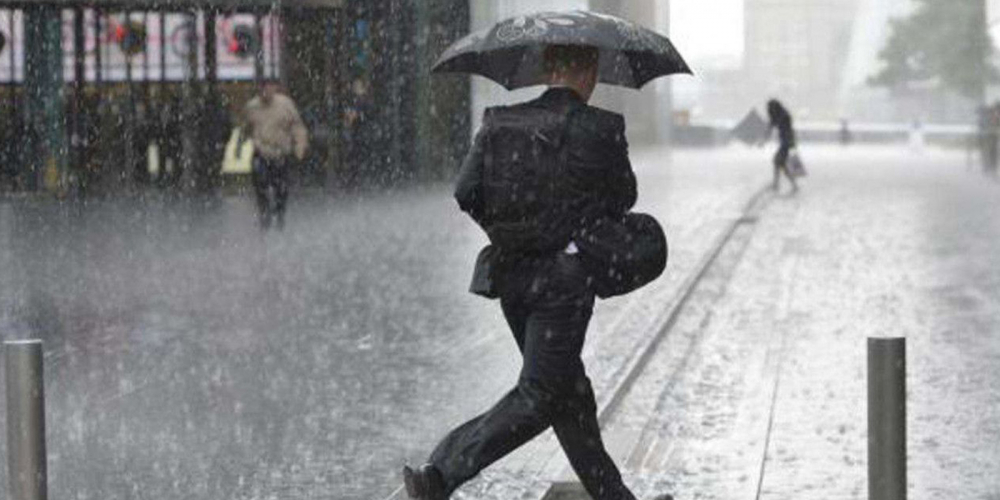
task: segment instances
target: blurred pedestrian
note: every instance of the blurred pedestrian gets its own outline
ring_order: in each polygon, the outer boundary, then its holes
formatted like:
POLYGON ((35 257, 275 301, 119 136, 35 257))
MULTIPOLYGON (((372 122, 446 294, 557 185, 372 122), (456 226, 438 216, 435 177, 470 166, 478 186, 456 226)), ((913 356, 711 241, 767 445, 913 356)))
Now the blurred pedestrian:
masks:
POLYGON ((793 120, 788 110, 776 99, 770 99, 767 104, 767 110, 770 122, 761 144, 767 142, 770 138, 774 129, 778 129, 779 147, 773 159, 774 173, 772 187, 776 192, 779 188, 780 173, 783 173, 792 186, 793 193, 799 189, 792 172, 788 169, 788 161, 792 150, 796 148, 796 136, 793 126, 793 120))
POLYGON ((487 232, 493 244, 479 254, 471 291, 501 301, 502 310, 522 355, 522 368, 517 385, 489 410, 451 431, 435 448, 428 463, 416 469, 403 469, 409 496, 423 500, 443 500, 467 480, 551 426, 585 489, 597 500, 635 500, 602 443, 594 393, 580 356, 596 296, 575 242, 575 232, 589 217, 623 216, 636 202, 636 180, 628 158, 623 116, 587 105, 598 79, 598 52, 597 48, 553 44, 544 50, 544 66, 549 75, 549 88, 540 98, 514 106, 491 108, 484 113, 483 124, 462 167, 454 194, 460 206, 487 232))
POLYGON ((305 156, 308 140, 308 132, 292 99, 281 92, 277 81, 267 79, 259 86, 257 95, 246 104, 242 118, 241 137, 237 143, 237 151, 242 144, 244 137, 249 137, 254 143, 251 177, 256 199, 260 227, 267 230, 274 222, 279 229, 283 227, 288 195, 290 163, 293 157, 301 161, 305 156))
POLYGON ((202 134, 201 141, 201 152, 200 157, 209 165, 201 171, 200 185, 208 190, 218 185, 225 156, 225 147, 233 126, 232 115, 229 108, 227 96, 214 89, 206 96, 202 112, 200 117, 202 134))
POLYGON ((846 146, 850 145, 853 141, 853 135, 849 127, 849 123, 847 119, 841 119, 841 125, 839 133, 839 141, 841 145, 846 146))
POLYGON ((914 119, 909 130, 909 146, 911 151, 918 154, 922 153, 925 143, 923 127, 922 122, 918 119, 914 119))
POLYGON ((155 130, 159 157, 155 182, 161 187, 175 186, 180 182, 183 151, 183 147, 181 139, 183 118, 180 98, 176 94, 168 97, 160 104, 158 122, 155 130))
POLYGON ((995 174, 998 166, 998 160, 1000 160, 1000 126, 1000 102, 995 102, 994 104, 986 108, 985 152, 984 170, 990 174, 995 174))

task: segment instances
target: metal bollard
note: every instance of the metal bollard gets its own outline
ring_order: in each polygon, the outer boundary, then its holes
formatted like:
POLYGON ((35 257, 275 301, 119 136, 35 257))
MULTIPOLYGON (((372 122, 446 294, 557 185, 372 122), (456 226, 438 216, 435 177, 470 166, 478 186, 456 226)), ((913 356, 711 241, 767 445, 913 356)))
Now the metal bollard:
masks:
POLYGON ((905 500, 907 496, 906 453, 906 431, 905 338, 868 338, 868 454, 869 500, 905 500))
POLYGON ((38 340, 4 341, 6 372, 8 471, 9 491, 11 500, 45 500, 47 496, 47 484, 42 342, 38 340))

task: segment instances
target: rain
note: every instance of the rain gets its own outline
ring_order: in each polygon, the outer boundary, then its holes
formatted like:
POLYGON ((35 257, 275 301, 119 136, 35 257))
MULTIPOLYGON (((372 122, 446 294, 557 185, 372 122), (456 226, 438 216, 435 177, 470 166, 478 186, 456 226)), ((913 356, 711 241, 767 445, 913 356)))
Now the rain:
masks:
MULTIPOLYGON (((16 499, 382 500, 443 498, 506 500, 794 498, 1000 498, 1000 338, 1000 183, 1000 0, 38 0, 0 0, 0 392, 0 497, 16 499), (590 315, 582 345, 552 364, 584 362, 568 394, 531 395, 536 360, 518 333, 517 309, 538 310, 572 283, 574 312, 590 315), (546 430, 505 456, 491 457, 533 418, 547 427, 581 400, 577 421, 593 420, 627 491, 598 491, 570 465, 565 435, 546 430), (527 169, 509 185, 534 182, 533 161, 561 170, 550 190, 513 192, 511 205, 573 211, 573 228, 545 229, 556 246, 512 253, 509 232, 530 239, 536 220, 522 218, 505 234, 488 218, 502 212, 496 165, 527 169), (525 422, 505 414, 495 442, 471 444, 448 434, 510 396, 530 402, 525 422), (592 196, 627 196, 634 177, 636 199, 613 217, 581 208, 583 171, 611 171, 592 196), (29 340, 41 340, 42 390, 21 391, 17 357, 29 340), (513 118, 558 100, 576 111, 525 126, 531 146, 520 151, 513 118), (869 346, 887 338, 905 342, 905 361, 883 368, 869 346), (626 232, 609 255, 599 255, 601 228, 626 232), (455 463, 478 464, 467 479, 440 457, 451 442, 455 463), (639 213, 659 225, 642 234, 626 223, 639 213), (45 410, 24 424, 28 399, 45 410), (537 273, 515 294, 515 274, 537 273), (434 473, 453 490, 438 496, 434 473)), ((540 338, 562 335, 554 320, 540 338)))

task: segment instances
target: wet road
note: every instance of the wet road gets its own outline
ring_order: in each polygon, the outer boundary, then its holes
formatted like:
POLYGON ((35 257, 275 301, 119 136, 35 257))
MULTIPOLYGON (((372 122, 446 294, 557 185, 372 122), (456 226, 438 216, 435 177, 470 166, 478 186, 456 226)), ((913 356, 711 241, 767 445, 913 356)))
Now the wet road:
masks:
POLYGON ((622 459, 628 480, 644 498, 667 490, 680 499, 734 499, 867 498, 866 337, 907 336, 908 394, 909 499, 1000 498, 1000 481, 995 470, 1000 458, 1000 288, 1000 184, 966 169, 962 154, 928 152, 920 157, 905 150, 873 149, 838 150, 819 148, 806 152, 812 172, 799 195, 774 198, 753 227, 738 235, 708 276, 608 428, 612 439, 631 440, 632 445, 622 459))
MULTIPOLYGON (((328 199, 294 192, 286 231, 261 235, 254 227, 249 198, 233 198, 197 203, 167 199, 101 201, 65 204, 27 199, 0 201, 0 334, 4 339, 36 337, 45 339, 51 496, 100 500, 144 498, 232 499, 307 498, 367 499, 382 497, 398 483, 398 466, 405 460, 420 461, 444 430, 488 406, 514 382, 519 361, 496 304, 465 294, 473 259, 485 238, 456 208, 446 186, 328 199)), ((663 306, 723 227, 767 177, 765 154, 732 152, 679 153, 672 163, 662 151, 635 151, 640 180, 640 209, 655 213, 665 224, 672 244, 669 274, 640 294, 599 304, 585 357, 599 395, 613 384, 653 315, 663 306)))

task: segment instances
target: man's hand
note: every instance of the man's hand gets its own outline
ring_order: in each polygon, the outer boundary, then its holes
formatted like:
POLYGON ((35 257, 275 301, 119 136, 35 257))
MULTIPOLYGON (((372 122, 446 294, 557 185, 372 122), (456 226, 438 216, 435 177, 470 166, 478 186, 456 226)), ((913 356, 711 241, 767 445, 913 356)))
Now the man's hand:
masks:
POLYGON ((301 136, 295 141, 294 148, 294 155, 298 161, 302 161, 306 156, 308 144, 307 138, 301 136))

